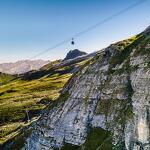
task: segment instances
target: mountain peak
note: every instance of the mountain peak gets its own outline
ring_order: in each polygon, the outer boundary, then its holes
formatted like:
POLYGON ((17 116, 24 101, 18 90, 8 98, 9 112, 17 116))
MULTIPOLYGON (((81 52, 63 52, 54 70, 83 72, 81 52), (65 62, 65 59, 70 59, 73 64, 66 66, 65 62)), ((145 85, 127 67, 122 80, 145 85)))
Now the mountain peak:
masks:
POLYGON ((150 24, 145 30, 144 32, 146 33, 150 33, 150 24))
POLYGON ((67 54, 67 56, 63 59, 66 60, 73 59, 80 56, 88 54, 85 52, 81 51, 77 49, 73 49, 75 50, 70 50, 67 54))

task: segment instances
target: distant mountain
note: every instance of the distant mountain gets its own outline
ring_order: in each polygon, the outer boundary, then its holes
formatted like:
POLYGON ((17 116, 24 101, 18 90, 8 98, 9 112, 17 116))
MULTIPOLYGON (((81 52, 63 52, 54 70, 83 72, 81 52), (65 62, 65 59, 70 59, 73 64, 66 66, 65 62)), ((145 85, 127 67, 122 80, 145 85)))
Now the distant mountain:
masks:
POLYGON ((21 60, 23 61, 18 61, 14 63, 6 63, 0 64, 0 72, 6 73, 9 74, 22 74, 32 70, 37 70, 45 65, 49 63, 49 61, 39 60, 32 60, 34 61, 30 60, 21 60))
POLYGON ((77 49, 73 50, 72 50, 67 53, 67 55, 64 60, 74 59, 74 58, 84 55, 88 54, 87 53, 79 50, 77 49))
POLYGON ((39 79, 47 75, 47 76, 51 76, 55 74, 64 75, 62 74, 72 73, 70 74, 77 72, 83 64, 91 58, 95 56, 97 53, 98 52, 94 52, 92 53, 78 57, 70 59, 65 60, 61 61, 63 60, 57 60, 49 63, 45 65, 38 70, 34 70, 27 72, 23 74, 22 75, 21 77, 26 80, 32 80, 39 79))

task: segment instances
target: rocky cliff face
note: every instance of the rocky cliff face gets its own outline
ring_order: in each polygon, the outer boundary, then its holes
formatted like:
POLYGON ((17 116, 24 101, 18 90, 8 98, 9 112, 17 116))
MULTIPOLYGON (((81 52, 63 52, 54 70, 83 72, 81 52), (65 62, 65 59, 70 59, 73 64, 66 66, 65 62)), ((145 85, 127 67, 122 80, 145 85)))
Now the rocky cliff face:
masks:
POLYGON ((150 33, 148 28, 146 31, 132 38, 111 45, 107 48, 100 52, 91 60, 78 72, 74 76, 66 85, 63 90, 62 93, 57 102, 52 103, 45 111, 45 112, 37 122, 33 126, 33 130, 31 136, 29 136, 26 142, 25 148, 29 150, 39 150, 43 149, 47 150, 51 149, 72 150, 76 149, 79 150, 107 150, 111 149, 118 150, 150 150, 150 73, 150 33))

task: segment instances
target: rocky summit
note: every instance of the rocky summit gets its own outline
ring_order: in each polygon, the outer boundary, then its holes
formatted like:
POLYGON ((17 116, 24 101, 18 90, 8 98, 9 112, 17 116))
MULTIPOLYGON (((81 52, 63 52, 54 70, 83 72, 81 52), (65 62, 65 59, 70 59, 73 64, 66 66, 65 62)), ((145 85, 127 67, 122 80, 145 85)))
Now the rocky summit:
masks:
POLYGON ((34 150, 113 150, 150 150, 150 31, 148 27, 145 31, 129 39, 115 43, 100 51, 77 72, 73 76, 64 87, 58 100, 50 104, 45 110, 38 121, 32 124, 31 131, 28 135, 23 148, 21 149, 34 150))
POLYGON ((86 55, 87 53, 79 50, 77 49, 73 49, 75 50, 70 50, 67 54, 67 55, 64 59, 64 61, 67 60, 76 58, 80 56, 86 55))

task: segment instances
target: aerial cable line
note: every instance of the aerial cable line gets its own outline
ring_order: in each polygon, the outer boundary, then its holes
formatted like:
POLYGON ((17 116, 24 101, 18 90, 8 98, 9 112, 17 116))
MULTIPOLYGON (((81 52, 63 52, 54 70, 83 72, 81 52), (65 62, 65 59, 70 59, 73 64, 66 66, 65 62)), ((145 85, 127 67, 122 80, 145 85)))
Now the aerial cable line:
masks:
POLYGON ((141 4, 147 1, 148 0, 141 0, 135 3, 120 11, 106 18, 95 24, 80 32, 74 35, 73 37, 77 38, 78 37, 79 37, 84 34, 92 30, 105 23, 115 18, 116 17, 117 17, 132 9, 141 4))
POLYGON ((70 42, 72 40, 71 44, 74 45, 73 42, 75 42, 71 39, 77 38, 90 31, 107 22, 121 15, 130 10, 131 10, 139 5, 140 5, 148 0, 141 0, 137 2, 118 12, 106 18, 91 26, 82 31, 75 34, 69 38, 59 43, 58 43, 55 45, 41 52, 30 58, 31 59, 33 59, 48 52, 49 52, 49 51, 61 46, 61 45, 65 45, 63 44, 70 42))
MULTIPOLYGON (((72 41, 71 43, 73 46, 75 43, 73 44, 72 42, 74 42, 74 38, 77 38, 90 31, 107 22, 110 20, 114 19, 114 18, 119 16, 130 10, 131 10, 139 5, 140 5, 148 0, 139 0, 139 1, 135 3, 120 11, 106 18, 101 21, 100 21, 97 23, 89 27, 82 31, 75 34, 69 38, 59 43, 58 43, 55 45, 43 51, 42 51, 39 53, 35 55, 28 59, 33 59, 46 53, 49 52, 49 51, 61 46, 62 45, 63 45, 71 41, 72 41)), ((9 71, 9 70, 10 69, 6 70, 9 71)))

